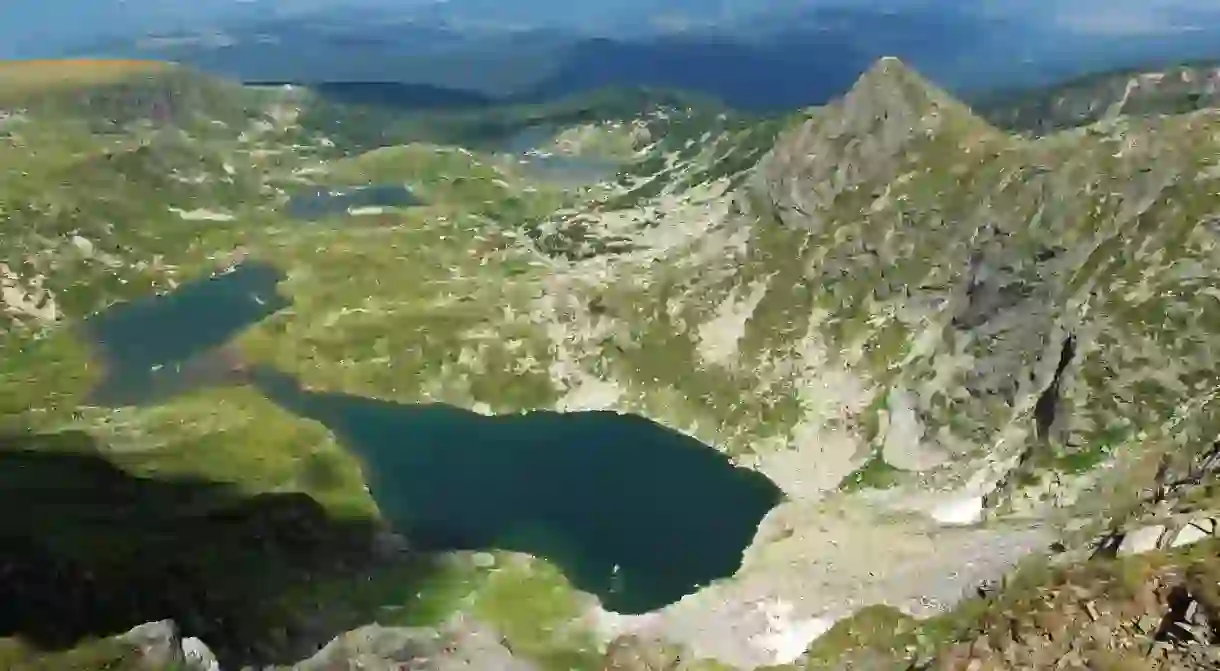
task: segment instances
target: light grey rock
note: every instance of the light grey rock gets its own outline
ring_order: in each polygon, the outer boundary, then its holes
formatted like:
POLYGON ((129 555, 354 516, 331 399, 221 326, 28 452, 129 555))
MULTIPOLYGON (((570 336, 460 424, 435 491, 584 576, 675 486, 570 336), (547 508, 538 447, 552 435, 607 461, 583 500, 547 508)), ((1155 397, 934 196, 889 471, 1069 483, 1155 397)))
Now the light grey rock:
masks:
POLYGON ((468 618, 458 618, 439 628, 409 628, 369 625, 337 637, 311 658, 293 666, 294 671, 397 671, 406 667, 416 671, 537 671, 532 664, 514 657, 494 631, 468 618))
POLYGON ((490 568, 494 567, 496 563, 496 559, 493 554, 485 552, 477 552, 472 555, 472 563, 479 568, 490 568))
POLYGON ((172 620, 164 620, 140 625, 119 636, 119 640, 136 646, 143 660, 152 668, 160 668, 183 663, 184 659, 182 644, 177 626, 172 620))
POLYGON ((1170 543, 1170 547, 1183 547, 1201 541, 1214 535, 1215 523, 1213 519, 1202 519, 1193 521, 1177 532, 1170 543))
POLYGON ((89 257, 93 255, 94 251, 94 246, 92 242, 86 238, 78 235, 74 235, 70 238, 71 242, 84 256, 89 257))
POLYGON ((219 663, 215 656, 207 645, 200 639, 193 637, 187 637, 182 640, 181 645, 186 666, 191 671, 222 671, 219 663))
POLYGON ((924 443, 925 428, 917 415, 914 402, 909 391, 902 388, 893 388, 887 397, 888 419, 888 426, 885 436, 882 455, 886 463, 896 468, 909 471, 919 471, 931 469, 946 462, 950 456, 937 448, 924 443))
POLYGON ((1124 556, 1139 554, 1157 549, 1159 541, 1165 533, 1166 529, 1165 525, 1153 525, 1133 530, 1125 535, 1119 547, 1118 554, 1124 556))

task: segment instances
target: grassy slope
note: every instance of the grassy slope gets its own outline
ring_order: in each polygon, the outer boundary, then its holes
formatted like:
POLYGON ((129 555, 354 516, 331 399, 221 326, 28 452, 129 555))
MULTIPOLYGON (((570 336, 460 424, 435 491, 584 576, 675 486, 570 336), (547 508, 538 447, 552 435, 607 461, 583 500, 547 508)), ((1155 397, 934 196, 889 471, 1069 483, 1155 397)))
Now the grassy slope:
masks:
MULTIPOLYGON (((339 162, 321 179, 326 185, 408 180, 428 198, 428 207, 339 225, 295 223, 271 211, 297 168, 314 164, 323 147, 303 147, 268 161, 268 152, 283 152, 285 139, 302 140, 299 132, 256 131, 227 114, 235 101, 226 99, 168 127, 141 125, 100 133, 88 124, 92 108, 71 105, 108 97, 130 80, 116 75, 101 81, 76 72, 74 86, 30 89, 22 100, 28 112, 15 126, 7 170, 26 173, 0 191, 4 208, 23 217, 0 245, 0 254, 26 284, 36 277, 51 291, 59 311, 54 321, 23 314, 9 315, 0 342, 0 418, 7 432, 84 430, 107 457, 133 475, 162 479, 189 476, 237 486, 236 493, 303 492, 320 501, 335 518, 355 522, 376 514, 360 480, 358 465, 320 427, 293 419, 244 388, 203 389, 152 407, 107 410, 80 406, 101 366, 71 323, 114 302, 164 290, 223 266, 236 248, 286 269, 291 277, 281 290, 296 299, 296 306, 239 339, 251 358, 270 360, 311 380, 373 395, 394 395, 395 386, 425 370, 439 376, 453 353, 453 339, 487 320, 488 307, 509 304, 536 284, 536 276, 517 282, 487 282, 489 270, 509 279, 530 270, 529 255, 511 248, 514 223, 549 211, 569 196, 542 187, 523 194, 521 177, 494 167, 489 159, 427 145, 393 148, 339 162), (169 206, 233 213, 234 221, 186 220, 170 212, 169 206), (392 365, 352 369, 342 363, 389 351, 408 352, 392 365), (373 316, 324 325, 337 310, 374 306, 373 316), (209 123, 214 114, 226 119, 225 125, 209 123)), ((386 617, 383 607, 396 606, 404 624, 421 624, 443 617, 477 589, 476 611, 490 624, 511 633, 526 655, 553 659, 548 668, 583 653, 586 640, 544 646, 555 624, 520 611, 519 589, 459 558, 436 565, 392 567, 342 580, 268 585, 264 603, 295 620, 324 604, 328 617, 386 617)), ((487 341, 485 370, 471 379, 457 378, 440 396, 463 402, 483 398, 501 408, 548 405, 554 392, 507 367, 514 341, 503 330, 487 341)), ((554 607, 572 611, 574 595, 554 570, 522 568, 541 592, 558 590, 554 607)), ((140 87, 185 86, 176 70, 167 84, 139 72, 140 87)), ((22 665, 74 663, 67 658, 35 656, 22 665)), ((227 578, 207 573, 216 593, 225 594, 227 578)), ((523 332, 522 346, 546 348, 523 332)), ((244 569, 233 563, 231 579, 239 582, 244 569)), ((63 537, 88 545, 66 526, 63 537)), ((265 103, 265 98, 250 98, 237 107, 265 103)), ((399 395, 419 399, 419 388, 399 395)), ((92 647, 70 654, 87 657, 92 647)), ((211 81, 197 86, 214 93, 211 81)), ((29 657, 10 647, 17 660, 29 657)))

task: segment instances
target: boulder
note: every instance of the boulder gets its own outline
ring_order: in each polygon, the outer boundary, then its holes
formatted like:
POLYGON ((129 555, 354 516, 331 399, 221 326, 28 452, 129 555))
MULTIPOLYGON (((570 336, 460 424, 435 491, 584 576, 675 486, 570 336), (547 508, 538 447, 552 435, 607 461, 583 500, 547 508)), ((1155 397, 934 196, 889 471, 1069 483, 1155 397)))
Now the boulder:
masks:
POLYGON ((163 620, 139 625, 117 638, 136 647, 145 666, 151 669, 159 669, 180 666, 185 662, 181 640, 177 626, 172 620, 163 620))
POLYGON ((1119 556, 1125 556, 1144 553, 1157 549, 1159 541, 1165 533, 1166 529, 1165 525, 1154 525, 1133 530, 1127 533, 1119 545, 1118 552, 1119 556))
POLYGON ((1176 533, 1170 543, 1170 547, 1183 547, 1201 541, 1214 535, 1216 526, 1214 519, 1207 518, 1192 521, 1176 533))
POLYGON ((185 665, 189 671, 222 671, 217 658, 203 641, 194 637, 187 637, 182 640, 181 644, 185 665))

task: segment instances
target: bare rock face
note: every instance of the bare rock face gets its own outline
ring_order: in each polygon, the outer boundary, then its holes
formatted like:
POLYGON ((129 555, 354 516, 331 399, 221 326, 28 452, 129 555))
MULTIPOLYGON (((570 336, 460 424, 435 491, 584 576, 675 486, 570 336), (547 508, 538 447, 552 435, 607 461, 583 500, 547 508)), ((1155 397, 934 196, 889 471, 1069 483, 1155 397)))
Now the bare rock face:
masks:
POLYGON ((221 671, 215 656, 204 642, 197 638, 191 637, 183 638, 176 623, 171 620, 164 620, 140 625, 117 637, 118 642, 131 645, 136 649, 142 667, 151 671, 160 671, 174 669, 182 669, 186 671, 221 671))
POLYGON ((1001 507, 1046 469, 1072 474, 1088 470, 1122 447, 1185 429, 1178 440, 1203 450, 1205 437, 1220 427, 1209 403, 1214 390, 1205 372, 1220 353, 1220 344, 1182 318, 1193 310, 1205 321, 1220 320, 1220 303, 1196 299, 1203 277, 1217 271, 1215 229, 1204 224, 1219 210, 1220 170, 1212 169, 1218 122, 1213 112, 1146 122, 1127 121, 1030 140, 1001 132, 894 59, 883 59, 841 100, 809 113, 809 119, 783 134, 752 176, 753 206, 771 216, 761 224, 807 233, 801 252, 804 280, 817 297, 820 335, 874 391, 876 399, 902 400, 897 409, 878 401, 859 421, 876 427, 870 441, 891 466, 922 471, 992 469, 983 479, 989 508, 1001 507))
POLYGON ((1159 524, 1134 530, 1125 536, 1118 550, 1119 555, 1141 554, 1156 549, 1161 538, 1167 530, 1159 524))
POLYGON ((437 629, 427 628, 398 628, 369 625, 337 637, 315 655, 293 666, 294 671, 396 671, 403 668, 418 669, 422 671, 476 671, 484 669, 502 669, 506 671, 535 671, 533 665, 514 657, 495 632, 465 617, 460 617, 437 629))
POLYGON ((867 71, 847 94, 780 138, 774 150, 759 166, 756 177, 785 222, 819 232, 826 226, 840 222, 830 215, 836 198, 862 188, 882 186, 897 177, 903 164, 932 157, 922 153, 940 149, 932 143, 942 138, 971 141, 1000 135, 962 105, 894 58, 883 58, 867 71))
POLYGON ((181 664, 184 660, 179 632, 176 624, 170 620, 142 624, 119 637, 120 641, 134 645, 138 650, 144 664, 151 669, 163 669, 175 664, 181 664))
POLYGON ((608 646, 604 663, 606 671, 651 671, 655 669, 677 669, 680 661, 680 654, 658 641, 645 641, 636 636, 623 636, 611 642, 608 646))
POLYGON ((1130 71, 1105 73, 1081 79, 1016 99, 989 101, 985 106, 985 115, 996 124, 1019 131, 1043 134, 1127 115, 1181 114, 1217 106, 1220 102, 1220 66, 1216 63, 1198 63, 1130 71))
POLYGON ((1104 569, 1069 570, 1057 576, 1016 607, 1000 613, 999 602, 987 616, 992 625, 988 631, 948 647, 922 668, 959 671, 983 668, 1039 669, 1048 668, 1145 668, 1190 670, 1215 668, 1220 659, 1220 647, 1217 643, 1216 577, 1214 559, 1181 564, 1125 564, 1120 575, 1108 575, 1104 569))

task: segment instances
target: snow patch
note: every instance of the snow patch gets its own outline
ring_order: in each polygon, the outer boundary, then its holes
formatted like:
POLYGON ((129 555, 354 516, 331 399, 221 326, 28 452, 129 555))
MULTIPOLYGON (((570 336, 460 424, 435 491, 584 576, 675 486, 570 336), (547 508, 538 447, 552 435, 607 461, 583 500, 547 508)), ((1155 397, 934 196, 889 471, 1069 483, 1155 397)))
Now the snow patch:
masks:
POLYGON ((962 497, 951 499, 934 507, 930 513, 933 518, 942 524, 957 526, 976 524, 982 520, 984 508, 982 495, 968 495, 962 497))
POLYGON ((590 609, 586 617, 592 620, 592 628, 599 638, 604 641, 609 641, 622 636, 645 630, 658 623, 660 616, 657 612, 634 615, 626 615, 606 610, 598 603, 590 609))
POLYGON ((778 665, 793 663, 806 651, 811 643, 831 629, 838 620, 833 617, 823 616, 804 619, 794 619, 792 615, 793 605, 781 598, 773 601, 765 602, 759 606, 767 620, 767 631, 750 638, 751 643, 766 650, 771 656, 771 663, 778 665))
POLYGON ((186 210, 170 206, 169 211, 179 216, 181 219, 191 221, 231 221, 235 219, 234 215, 227 213, 209 209, 200 209, 186 210))

